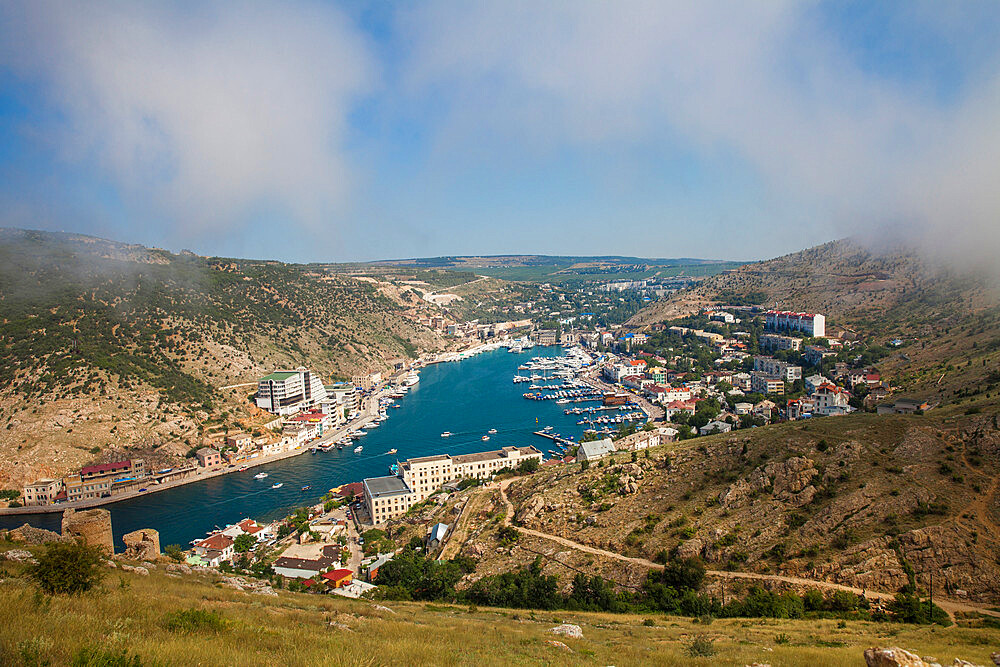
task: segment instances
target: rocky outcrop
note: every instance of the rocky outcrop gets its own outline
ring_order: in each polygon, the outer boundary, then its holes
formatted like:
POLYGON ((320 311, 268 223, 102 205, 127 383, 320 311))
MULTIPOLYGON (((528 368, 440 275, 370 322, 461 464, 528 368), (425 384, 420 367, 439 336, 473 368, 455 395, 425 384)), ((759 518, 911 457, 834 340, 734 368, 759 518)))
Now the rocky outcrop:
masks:
POLYGON ((518 509, 514 518, 515 522, 523 525, 533 520, 543 508, 545 504, 545 500, 540 496, 534 496, 518 509))
MULTIPOLYGON (((898 647, 885 648, 873 647, 865 650, 864 657, 868 667, 942 667, 941 663, 931 657, 921 657, 911 652, 898 647)), ((983 667, 956 657, 951 664, 951 667, 983 667)), ((998 661, 994 659, 995 664, 1000 665, 998 661)))
POLYGON ((681 559, 696 557, 701 555, 704 548, 704 544, 700 539, 694 538, 684 542, 677 547, 677 557, 681 559))
POLYGON ((29 551, 21 549, 12 549, 0 554, 0 559, 14 562, 35 564, 38 562, 29 551))
POLYGON ((26 523, 20 527, 7 532, 7 539, 13 542, 36 546, 51 542, 62 541, 64 540, 63 536, 53 531, 34 527, 26 523))
POLYGON ((555 634, 577 639, 583 639, 582 629, 577 625, 565 623, 550 629, 549 632, 555 634))
POLYGON ((744 479, 738 480, 719 496, 720 501, 725 508, 731 509, 739 506, 757 494, 770 490, 774 498, 788 503, 794 506, 799 506, 809 503, 813 498, 816 490, 810 482, 818 473, 812 460, 805 457, 792 457, 783 462, 774 462, 757 468, 744 479))

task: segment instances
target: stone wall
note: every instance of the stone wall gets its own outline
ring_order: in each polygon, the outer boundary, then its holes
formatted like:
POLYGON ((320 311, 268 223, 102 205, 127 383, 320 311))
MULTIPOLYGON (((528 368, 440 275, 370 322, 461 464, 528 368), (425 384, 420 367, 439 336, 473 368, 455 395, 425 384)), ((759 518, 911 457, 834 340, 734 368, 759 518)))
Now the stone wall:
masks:
POLYGON ((100 549, 109 555, 113 552, 113 539, 111 517, 110 511, 103 509, 93 509, 78 511, 70 509, 63 512, 62 523, 62 535, 77 538, 82 538, 86 544, 100 549))
POLYGON ((122 538, 126 548, 125 557, 138 560, 154 560, 160 556, 160 544, 158 531, 151 529, 141 529, 136 531, 126 534, 122 538))

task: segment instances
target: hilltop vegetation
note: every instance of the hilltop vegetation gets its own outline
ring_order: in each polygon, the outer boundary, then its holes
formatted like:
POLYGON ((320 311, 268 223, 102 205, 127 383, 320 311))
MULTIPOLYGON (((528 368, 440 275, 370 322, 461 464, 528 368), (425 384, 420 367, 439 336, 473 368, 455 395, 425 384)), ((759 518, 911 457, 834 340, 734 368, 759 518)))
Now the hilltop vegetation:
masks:
POLYGON ((374 284, 293 264, 202 257, 72 235, 2 229, 0 239, 0 446, 5 464, 0 473, 0 484, 22 482, 43 471, 57 474, 87 458, 89 450, 126 445, 145 447, 176 443, 180 452, 197 443, 198 427, 213 419, 234 424, 254 416, 245 399, 252 386, 240 392, 219 392, 219 387, 252 381, 272 368, 308 365, 328 380, 349 377, 352 371, 384 368, 386 360, 440 344, 433 334, 402 316, 400 303, 374 284))

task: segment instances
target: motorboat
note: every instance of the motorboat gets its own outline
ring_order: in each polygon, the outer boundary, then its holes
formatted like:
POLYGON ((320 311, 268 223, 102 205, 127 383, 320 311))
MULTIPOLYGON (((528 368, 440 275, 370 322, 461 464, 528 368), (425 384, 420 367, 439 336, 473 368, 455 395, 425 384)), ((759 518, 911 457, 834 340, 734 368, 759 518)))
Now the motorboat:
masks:
POLYGON ((283 485, 283 483, 279 482, 278 483, 272 484, 272 489, 278 489, 282 487, 283 485))
POLYGON ((414 385, 419 382, 419 375, 415 372, 413 372, 406 376, 406 377, 403 381, 405 386, 409 387, 414 385))
POLYGON ((248 470, 248 466, 244 466, 246 465, 239 467, 239 469, 238 470, 242 472, 248 470))
POLYGON ((487 435, 483 435, 481 439, 482 441, 486 441, 490 440, 490 436, 487 435))
POLYGON ((497 429, 496 428, 492 428, 488 430, 489 435, 490 434, 495 434, 497 433, 497 429))
POLYGON ((253 477, 256 479, 263 479, 267 477, 268 477, 268 473, 262 472, 257 474, 253 477))
POLYGON ((448 431, 446 431, 440 434, 442 438, 447 438, 452 436, 452 433, 448 431))
POLYGON ((355 448, 354 449, 354 453, 361 453, 363 449, 363 446, 360 445, 355 448))
POLYGON ((300 488, 302 489, 300 490, 305 491, 309 490, 312 488, 311 485, 306 485, 300 488))
POLYGON ((397 453, 398 450, 396 448, 392 448, 386 453, 392 455, 397 453))

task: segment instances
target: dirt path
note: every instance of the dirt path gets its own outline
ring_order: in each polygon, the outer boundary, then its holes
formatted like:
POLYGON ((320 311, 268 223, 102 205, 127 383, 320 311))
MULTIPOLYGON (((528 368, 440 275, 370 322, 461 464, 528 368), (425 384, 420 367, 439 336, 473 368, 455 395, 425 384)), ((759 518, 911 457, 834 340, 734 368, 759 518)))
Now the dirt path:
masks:
MULTIPOLYGON (((501 499, 505 507, 504 525, 513 527, 521 533, 552 541, 574 549, 662 571, 663 566, 646 559, 625 556, 614 552, 578 543, 568 539, 519 526, 513 525, 514 508, 506 493, 506 487, 517 478, 500 481, 499 487, 501 499)), ((830 590, 839 590, 859 594, 863 594, 867 597, 886 601, 894 599, 895 593, 881 592, 818 580, 796 577, 743 572, 707 570, 705 574, 718 578, 781 582, 795 585, 808 586, 830 590)), ((950 615, 953 621, 956 612, 976 612, 1000 618, 1000 614, 982 606, 937 599, 935 603, 950 615)))
POLYGON ((489 497, 489 493, 472 493, 456 522, 455 527, 448 539, 446 544, 437 558, 437 560, 453 559, 457 556, 468 537, 470 523, 489 497))

